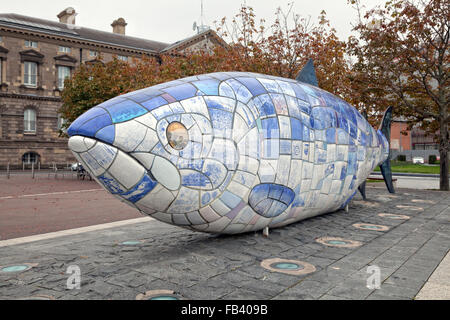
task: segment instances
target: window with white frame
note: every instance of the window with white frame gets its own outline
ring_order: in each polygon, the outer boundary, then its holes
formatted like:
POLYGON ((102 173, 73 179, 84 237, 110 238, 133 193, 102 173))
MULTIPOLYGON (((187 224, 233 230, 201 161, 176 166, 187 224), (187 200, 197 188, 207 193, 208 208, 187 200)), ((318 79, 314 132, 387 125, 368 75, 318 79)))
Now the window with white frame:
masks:
POLYGON ((71 52, 71 48, 69 47, 63 46, 59 46, 58 48, 58 52, 69 53, 71 52))
POLYGON ((24 84, 30 86, 34 86, 34 88, 37 84, 37 64, 38 63, 34 62, 25 61, 24 64, 24 84))
POLYGON ((37 42, 36 41, 26 40, 25 41, 25 47, 37 48, 38 46, 37 42))
POLYGON ((24 132, 26 132, 31 133, 36 132, 36 112, 34 109, 28 108, 24 110, 24 132))
POLYGON ((97 57, 98 56, 98 52, 96 51, 90 50, 89 52, 89 56, 92 57, 97 57))
POLYGON ((118 59, 122 61, 128 62, 128 56, 118 55, 118 59))
POLYGON ((66 78, 70 77, 70 67, 66 66, 58 66, 58 87, 59 89, 63 89, 64 87, 64 81, 66 78))

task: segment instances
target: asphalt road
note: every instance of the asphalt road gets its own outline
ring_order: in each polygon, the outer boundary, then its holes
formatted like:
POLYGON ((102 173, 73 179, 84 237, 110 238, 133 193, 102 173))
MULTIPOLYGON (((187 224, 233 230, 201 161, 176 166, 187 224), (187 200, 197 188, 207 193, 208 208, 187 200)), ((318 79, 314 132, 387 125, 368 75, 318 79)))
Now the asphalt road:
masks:
POLYGON ((129 219, 138 218, 142 216, 137 210, 121 202, 105 191, 94 181, 87 181, 72 179, 60 179, 48 178, 48 175, 40 175, 34 180, 28 176, 20 175, 12 175, 10 179, 6 179, 6 176, 0 176, 0 240, 15 238, 87 226, 129 219))

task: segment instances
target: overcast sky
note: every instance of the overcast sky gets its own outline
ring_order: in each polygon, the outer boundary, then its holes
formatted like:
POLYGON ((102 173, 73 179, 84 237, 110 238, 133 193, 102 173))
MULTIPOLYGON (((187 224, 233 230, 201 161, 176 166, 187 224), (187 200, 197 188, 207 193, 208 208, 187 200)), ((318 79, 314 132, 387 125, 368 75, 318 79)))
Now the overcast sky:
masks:
MULTIPOLYGON (((169 43, 177 41, 195 34, 192 27, 194 21, 200 22, 200 6, 201 0, 127 0, 123 1, 111 0, 19 0, 11 1, 2 0, 0 4, 0 13, 14 13, 51 20, 58 21, 57 14, 67 7, 73 7, 78 14, 76 18, 76 25, 112 32, 111 22, 120 17, 124 18, 128 24, 126 28, 126 34, 132 36, 169 43)), ((311 16, 315 23, 321 10, 325 10, 330 21, 337 31, 339 37, 344 41, 351 33, 351 22, 356 22, 356 12, 347 4, 347 0, 246 0, 246 3, 254 8, 257 19, 263 18, 267 20, 268 26, 273 20, 275 11, 277 7, 287 8, 288 3, 294 2, 294 12, 306 17, 311 16)), ((213 27, 213 21, 226 17, 231 18, 237 13, 244 0, 204 0, 204 21, 213 27)), ((378 4, 384 4, 386 0, 362 0, 367 7, 371 8, 378 4)))

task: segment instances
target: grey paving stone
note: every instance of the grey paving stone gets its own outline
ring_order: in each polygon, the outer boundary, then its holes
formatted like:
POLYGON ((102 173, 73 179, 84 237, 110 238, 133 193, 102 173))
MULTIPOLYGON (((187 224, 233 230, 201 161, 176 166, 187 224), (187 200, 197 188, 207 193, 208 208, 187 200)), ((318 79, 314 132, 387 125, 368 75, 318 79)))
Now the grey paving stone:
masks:
POLYGON ((145 223, 7 247, 0 247, 1 265, 17 264, 25 262, 38 263, 36 268, 17 274, 0 274, 0 298, 13 299, 46 293, 58 299, 135 299, 137 294, 152 290, 172 290, 189 299, 412 299, 428 279, 450 248, 450 199, 440 192, 426 192, 415 190, 398 190, 396 199, 388 198, 385 190, 367 187, 370 201, 362 202, 359 197, 351 205, 349 215, 341 211, 312 218, 281 228, 271 230, 269 238, 264 238, 260 232, 229 236, 221 236, 198 233, 157 222, 145 223), (315 265, 317 270, 311 274, 296 276, 269 271, 261 267, 261 261, 269 258, 281 258, 305 261, 315 265), (362 246, 350 249, 325 246, 316 242, 317 238, 327 236, 362 241, 362 246), (68 290, 65 285, 69 275, 65 273, 69 265, 78 265, 81 269, 82 286, 80 290, 68 290), (377 290, 366 289, 367 268, 376 264, 381 270, 381 288, 377 290), (396 205, 401 204, 410 205, 413 198, 432 199, 436 204, 413 204, 426 208, 423 212, 399 209, 396 205), (351 226, 357 222, 375 223, 389 226, 390 230, 386 232, 364 231, 351 226), (403 221, 378 217, 379 212, 408 214, 412 219, 403 221), (135 246, 121 246, 121 241, 140 239, 142 244, 135 246))

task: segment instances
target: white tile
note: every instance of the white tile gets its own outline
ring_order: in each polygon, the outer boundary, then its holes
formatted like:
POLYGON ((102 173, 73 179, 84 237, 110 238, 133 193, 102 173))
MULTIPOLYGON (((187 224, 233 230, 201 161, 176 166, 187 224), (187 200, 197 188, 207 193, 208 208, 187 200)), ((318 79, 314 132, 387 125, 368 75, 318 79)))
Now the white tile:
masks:
POLYGON ((246 134, 240 141, 238 144, 239 155, 244 156, 248 156, 255 159, 258 159, 259 157, 260 150, 259 149, 260 145, 259 140, 259 134, 256 126, 249 131, 246 134))
POLYGON ((84 139, 84 143, 86 147, 86 150, 88 150, 92 148, 96 143, 96 140, 85 137, 84 139))
POLYGON ((233 178, 233 180, 239 183, 248 187, 251 187, 253 184, 256 177, 256 176, 252 174, 245 171, 237 170, 233 178))
MULTIPOLYGON (((83 152, 88 150, 86 149, 88 149, 84 143, 84 138, 81 136, 74 136, 69 138, 68 145, 71 150, 77 152, 83 152)), ((94 140, 93 140, 94 142, 96 141, 94 140)))
POLYGON ((309 162, 314 162, 315 158, 315 145, 312 141, 310 144, 309 153, 309 162))
POLYGON ((146 113, 146 114, 136 118, 134 120, 139 122, 150 128, 154 130, 156 129, 157 121, 155 117, 150 113, 146 113))
POLYGON ((293 159, 302 159, 303 147, 303 142, 298 140, 292 140, 292 149, 291 154, 293 159))
POLYGON ((222 216, 226 215, 230 210, 221 200, 217 199, 211 203, 211 206, 214 211, 218 214, 222 216))
POLYGON ((175 190, 179 188, 181 183, 181 178, 179 172, 175 166, 169 161, 162 157, 156 156, 154 160, 150 171, 157 181, 165 187, 170 190, 175 190))
POLYGON ((303 179, 312 179, 314 167, 313 163, 304 161, 302 166, 303 168, 303 170, 302 175, 303 179))
POLYGON ((130 155, 133 156, 135 158, 148 170, 150 169, 152 164, 155 157, 155 155, 149 153, 143 152, 135 152, 130 155))
POLYGON ((203 98, 199 96, 198 96, 191 98, 181 101, 181 103, 183 107, 186 111, 186 113, 198 113, 208 118, 210 116, 209 115, 206 104, 203 98))
POLYGON ((129 189, 139 182, 143 176, 145 171, 144 167, 139 164, 136 160, 127 155, 123 152, 119 150, 117 155, 112 165, 107 171, 113 176, 123 185, 128 189, 129 189))
MULTIPOLYGON (((143 207, 144 208, 148 208, 159 211, 165 211, 173 200, 175 198, 171 192, 162 186, 158 184, 152 191, 137 202, 136 204, 139 208, 143 207)), ((166 216, 170 216, 169 214, 165 214, 166 216)))
POLYGON ((173 224, 181 226, 186 226, 191 225, 191 223, 187 218, 185 214, 172 214, 172 218, 173 224))
POLYGON ((172 218, 171 214, 169 214, 161 212, 157 212, 153 214, 152 213, 151 217, 163 222, 167 223, 173 225, 172 218))
POLYGON ((256 214, 248 205, 244 207, 233 220, 233 223, 246 224, 248 224, 251 220, 256 214))
POLYGON ((197 225, 199 224, 203 224, 206 222, 205 219, 202 218, 198 212, 199 211, 191 211, 193 212, 186 213, 186 217, 192 225, 193 224, 197 225))
POLYGON ((218 219, 222 216, 218 215, 209 205, 199 210, 200 214, 208 223, 218 220, 218 219))
POLYGON ((318 164, 314 165, 312 181, 311 187, 312 189, 316 189, 318 188, 317 186, 319 183, 324 177, 324 173, 326 165, 320 164, 321 165, 318 164))
POLYGON ((245 201, 245 199, 248 199, 248 196, 250 192, 250 189, 247 187, 241 184, 234 181, 231 181, 227 188, 227 190, 240 197, 245 201))
POLYGON ((291 162, 291 166, 288 185, 291 189, 294 189, 297 185, 301 183, 303 170, 303 162, 302 160, 292 159, 291 162))
POLYGON ((257 159, 241 155, 239 159, 238 169, 241 170, 246 171, 250 173, 255 174, 258 172, 259 164, 258 160, 257 159))
POLYGON ((146 133, 145 137, 142 141, 136 148, 134 151, 139 152, 150 152, 153 148, 159 141, 159 139, 155 131, 151 129, 148 129, 146 133))
POLYGON ((207 227, 206 231, 214 233, 220 233, 231 221, 229 218, 225 217, 221 217, 221 218, 209 224, 208 229, 207 227))
POLYGON ((231 223, 224 229, 223 229, 222 233, 230 234, 234 234, 242 232, 245 228, 247 226, 243 224, 239 224, 231 223))
POLYGON ((232 135, 232 137, 235 142, 239 142, 246 133, 248 132, 249 128, 248 128, 246 123, 239 114, 235 114, 234 119, 232 135))
POLYGON ((105 172, 105 169, 87 152, 82 152, 84 153, 79 153, 79 157, 80 156, 85 167, 89 172, 95 176, 98 176, 105 172))
POLYGON ((271 160, 261 159, 260 161, 260 165, 258 170, 258 174, 260 179, 262 183, 271 183, 275 181, 276 169, 278 165, 277 160, 271 160))
POLYGON ((327 147, 327 158, 326 162, 328 163, 332 163, 335 162, 336 158, 336 145, 334 144, 328 144, 327 147))
POLYGON ((280 128, 280 138, 285 139, 290 139, 291 137, 291 133, 290 118, 285 116, 280 116, 278 117, 280 128))
POLYGON ((288 155, 280 155, 278 162, 276 173, 276 178, 275 182, 282 185, 286 186, 288 183, 290 172, 291 157, 288 155))
MULTIPOLYGON (((311 189, 311 179, 307 179, 303 178, 301 182, 301 185, 300 190, 302 194, 306 192, 307 194, 311 189)), ((305 200, 305 204, 306 206, 306 202, 305 200)))
POLYGON ((114 146, 116 146, 123 151, 130 152, 134 150, 143 140, 145 136, 147 131, 147 127, 138 122, 133 120, 128 122, 119 123, 115 125, 116 131, 114 143, 114 146))
POLYGON ((99 164, 105 169, 106 169, 110 166, 114 159, 117 153, 117 149, 109 145, 99 142, 95 144, 95 146, 88 151, 88 152, 97 162, 99 164))
POLYGON ((332 180, 331 187, 330 186, 329 194, 337 194, 341 191, 340 190, 342 184, 342 181, 340 180, 332 180))
POLYGON ((179 191, 178 195, 167 210, 167 212, 175 214, 186 213, 200 209, 199 202, 200 191, 187 188, 182 186, 179 191))

